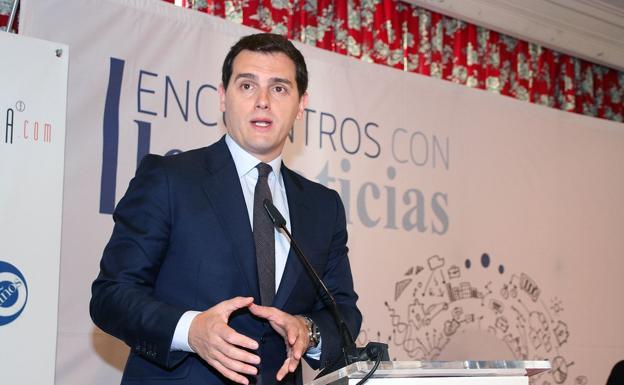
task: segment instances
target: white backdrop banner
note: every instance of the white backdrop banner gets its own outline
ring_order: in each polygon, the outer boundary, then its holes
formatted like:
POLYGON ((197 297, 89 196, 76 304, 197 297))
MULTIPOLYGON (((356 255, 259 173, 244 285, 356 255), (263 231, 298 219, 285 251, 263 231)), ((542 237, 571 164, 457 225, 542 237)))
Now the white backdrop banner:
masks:
MULTIPOLYGON (((624 241, 621 235, 624 188, 624 125, 556 111, 446 82, 362 62, 300 44, 311 73, 309 108, 294 128, 286 150, 285 162, 305 175, 340 192, 348 212, 351 262, 365 322, 358 341, 389 341, 392 357, 401 360, 495 359, 550 359, 555 369, 534 379, 535 384, 603 384, 613 363, 624 357, 624 312, 621 305, 624 241)), ((221 63, 229 47, 250 29, 159 1, 133 0, 23 1, 21 27, 24 34, 65 42, 73 49, 69 80, 68 133, 57 367, 57 384, 113 384, 120 376, 128 349, 120 342, 96 329, 88 317, 90 285, 97 273, 99 257, 112 229, 111 211, 124 192, 140 158, 147 152, 168 154, 214 143, 224 133, 217 97, 221 63)))
POLYGON ((0 376, 2 383, 54 385, 57 332, 57 323, 63 182, 68 61, 68 47, 64 45, 0 32, 0 156, 0 376))

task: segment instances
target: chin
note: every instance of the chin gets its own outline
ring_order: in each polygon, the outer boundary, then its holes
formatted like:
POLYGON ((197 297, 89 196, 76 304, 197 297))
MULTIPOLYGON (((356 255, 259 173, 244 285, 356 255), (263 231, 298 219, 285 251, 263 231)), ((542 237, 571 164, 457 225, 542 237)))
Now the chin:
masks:
POLYGON ((264 143, 257 141, 247 142, 243 147, 246 151, 259 157, 272 152, 275 147, 268 144, 269 143, 264 143))

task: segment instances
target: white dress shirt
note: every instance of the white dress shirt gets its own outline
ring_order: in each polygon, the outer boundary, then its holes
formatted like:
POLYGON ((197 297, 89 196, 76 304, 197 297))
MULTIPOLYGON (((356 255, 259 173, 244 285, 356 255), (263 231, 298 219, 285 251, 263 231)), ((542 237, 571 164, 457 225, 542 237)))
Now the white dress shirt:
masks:
MULTIPOLYGON (((258 178, 257 164, 261 162, 238 145, 228 134, 225 139, 226 143, 233 158, 243 193, 251 226, 253 227, 253 214, 255 186, 258 178)), ((289 210, 285 187, 281 173, 282 156, 280 155, 268 163, 273 170, 268 177, 268 182, 274 205, 282 214, 286 220, 286 226, 291 232, 289 210)), ((193 351, 188 342, 188 334, 192 320, 201 311, 186 311, 177 323, 172 342, 171 350, 193 351)), ((281 281, 290 249, 290 243, 286 235, 275 229, 275 287, 277 291, 281 281)), ((321 347, 320 342, 317 347, 309 349, 306 354, 313 359, 320 359, 321 347)))

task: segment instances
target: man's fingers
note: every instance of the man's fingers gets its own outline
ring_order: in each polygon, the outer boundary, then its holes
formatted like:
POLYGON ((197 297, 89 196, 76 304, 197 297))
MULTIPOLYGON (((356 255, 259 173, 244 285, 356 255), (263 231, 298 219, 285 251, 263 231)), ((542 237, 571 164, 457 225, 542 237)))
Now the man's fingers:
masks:
POLYGON ((297 360, 299 360, 302 358, 304 350, 302 344, 300 344, 298 345, 293 347, 293 352, 292 356, 297 360))
POLYGON ((222 339, 226 342, 232 345, 240 346, 247 349, 253 350, 257 350, 259 347, 258 342, 248 337, 237 332, 230 327, 226 325, 223 329, 219 334, 222 339))
POLYGON ((231 313, 241 308, 250 306, 253 302, 253 297, 240 297, 240 296, 221 302, 220 304, 223 308, 228 314, 228 319, 231 313))
POLYGON ((286 359, 283 364, 278 371, 276 377, 278 381, 281 381, 289 372, 289 363, 291 359, 292 358, 286 358, 286 359))
POLYGON ((300 361, 295 359, 291 357, 290 357, 285 360, 283 364, 278 371, 277 375, 276 376, 277 380, 280 381, 289 373, 295 372, 295 371, 299 365, 300 361))
POLYGON ((289 345, 294 346, 300 336, 300 330, 297 323, 293 323, 287 327, 286 333, 289 345))
POLYGON ((224 341, 224 344, 220 347, 219 351, 226 356, 234 360, 251 364, 255 365, 259 364, 261 360, 259 356, 239 348, 224 341))
POLYGON ((279 370, 276 377, 279 382, 290 372, 294 372, 297 368, 309 342, 307 336, 307 326, 301 318, 293 316, 275 308, 251 304, 248 311, 257 316, 268 320, 275 331, 282 335, 285 341, 288 353, 288 357, 279 370))
POLYGON ((251 365, 249 365, 231 358, 220 352, 215 352, 213 355, 216 360, 222 365, 226 368, 237 373, 242 373, 250 375, 257 375, 257 368, 251 365))
POLYGON ((207 361, 207 362, 224 376, 234 382, 242 384, 247 385, 249 384, 249 380, 245 377, 225 367, 225 366, 215 359, 211 359, 207 361))
POLYGON ((294 372, 297 368, 300 362, 300 358, 301 356, 300 354, 299 358, 294 357, 289 359, 289 366, 288 368, 289 372, 294 372))
POLYGON ((307 332, 306 334, 302 334, 300 333, 297 339, 293 345, 292 346, 293 357, 298 360, 300 360, 307 349, 309 344, 309 341, 307 337, 307 332))
POLYGON ((258 305, 252 303, 249 307, 250 312, 256 316, 262 318, 269 320, 274 320, 272 319, 276 317, 278 311, 276 308, 258 305))
POLYGON ((252 339, 237 332, 227 324, 231 313, 240 308, 246 307, 253 303, 253 297, 237 297, 222 302, 201 313, 194 318, 189 329, 189 344, 197 354, 226 378, 239 384, 248 384, 249 380, 243 375, 256 375, 258 371, 254 365, 260 364, 260 357, 246 350, 258 350, 258 343, 252 339))
POLYGON ((214 336, 212 342, 204 344, 196 352, 209 363, 216 362, 233 371, 252 375, 257 373, 257 369, 251 365, 256 365, 260 363, 260 357, 252 353, 246 351, 236 346, 230 344, 218 336, 214 336))

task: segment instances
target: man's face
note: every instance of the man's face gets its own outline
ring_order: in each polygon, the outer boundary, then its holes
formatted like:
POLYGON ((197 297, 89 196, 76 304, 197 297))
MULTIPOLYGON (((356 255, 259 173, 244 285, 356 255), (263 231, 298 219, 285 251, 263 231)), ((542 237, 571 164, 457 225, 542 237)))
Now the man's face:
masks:
POLYGON ((307 102, 307 93, 300 98, 296 83, 294 62, 283 53, 265 53, 243 50, 234 58, 232 74, 226 91, 222 84, 219 89, 221 111, 225 113, 227 129, 232 138, 245 150, 264 162, 268 162, 274 159, 281 153, 288 134, 296 119, 301 118, 307 102))

